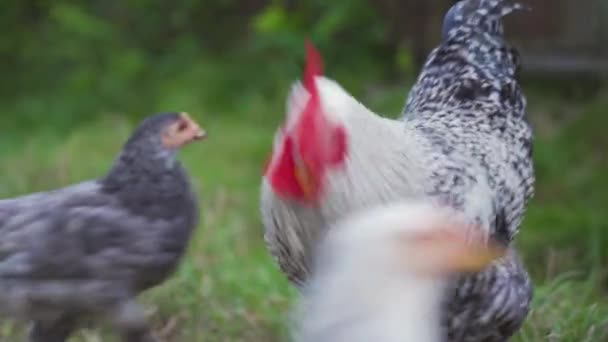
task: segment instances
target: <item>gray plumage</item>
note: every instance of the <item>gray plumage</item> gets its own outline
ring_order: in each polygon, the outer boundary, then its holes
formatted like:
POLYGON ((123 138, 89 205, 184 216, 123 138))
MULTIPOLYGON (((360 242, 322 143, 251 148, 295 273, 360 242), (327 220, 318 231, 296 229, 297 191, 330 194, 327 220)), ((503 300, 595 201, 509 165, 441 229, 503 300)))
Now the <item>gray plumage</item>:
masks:
POLYGON ((109 320, 123 335, 124 341, 152 341, 142 311, 134 300, 138 293, 162 282, 172 274, 185 251, 191 233, 198 221, 198 207, 195 194, 191 190, 186 172, 175 158, 177 150, 164 145, 161 137, 170 126, 183 119, 182 114, 172 113, 153 116, 145 120, 127 142, 108 174, 100 179, 57 190, 0 201, 0 314, 34 322, 30 334, 31 342, 54 342, 65 341, 77 326, 83 316, 101 316, 109 320))
MULTIPOLYGON (((362 105, 334 82, 318 76, 316 82, 324 114, 332 121, 344 126, 348 137, 348 156, 345 164, 330 171, 323 180, 323 194, 318 204, 310 205, 278 195, 267 180, 263 182, 261 200, 262 217, 266 228, 265 238, 272 254, 292 282, 303 287, 310 274, 311 255, 318 240, 330 226, 345 216, 380 203, 388 203, 402 199, 424 197, 461 211, 490 238, 509 246, 517 234, 527 202, 533 194, 534 176, 532 161, 532 132, 526 118, 526 101, 517 80, 520 56, 504 40, 502 33, 502 16, 524 7, 505 0, 465 0, 455 5, 446 16, 441 43, 430 55, 407 100, 402 120, 391 120, 380 117, 362 105)), ((447 292, 448 300, 442 315, 448 341, 507 341, 521 326, 527 316, 532 295, 531 279, 514 251, 479 274, 456 276, 447 292)), ((308 95, 302 87, 295 86, 289 99, 289 121, 293 122, 299 108, 308 95)), ((277 133, 277 142, 290 131, 277 133)))

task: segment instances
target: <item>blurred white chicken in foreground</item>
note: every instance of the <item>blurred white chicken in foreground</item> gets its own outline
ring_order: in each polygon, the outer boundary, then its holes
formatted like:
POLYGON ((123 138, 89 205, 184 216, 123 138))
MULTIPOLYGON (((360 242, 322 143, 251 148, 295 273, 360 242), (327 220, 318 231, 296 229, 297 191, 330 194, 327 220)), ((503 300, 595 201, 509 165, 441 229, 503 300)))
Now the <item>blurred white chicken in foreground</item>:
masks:
POLYGON ((395 341, 438 342, 445 340, 445 333, 441 327, 441 303, 449 275, 453 272, 473 272, 481 270, 495 259, 504 255, 505 250, 493 244, 488 245, 477 229, 467 229, 463 220, 450 211, 420 202, 401 202, 355 214, 340 222, 329 231, 316 255, 310 280, 303 289, 303 296, 295 317, 297 324, 295 340, 301 342, 341 342, 376 341, 391 342, 395 341))

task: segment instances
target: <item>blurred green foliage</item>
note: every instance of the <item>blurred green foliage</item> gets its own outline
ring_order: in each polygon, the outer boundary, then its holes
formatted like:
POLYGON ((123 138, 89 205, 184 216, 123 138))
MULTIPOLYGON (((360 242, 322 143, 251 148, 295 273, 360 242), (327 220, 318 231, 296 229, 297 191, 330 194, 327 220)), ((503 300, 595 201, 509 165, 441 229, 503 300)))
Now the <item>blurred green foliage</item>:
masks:
MULTIPOLYGON (((42 117, 52 116, 50 123, 58 129, 65 129, 78 122, 86 121, 98 111, 128 113, 135 116, 162 109, 177 109, 166 99, 176 97, 166 93, 167 89, 187 89, 200 95, 195 106, 203 106, 216 113, 238 107, 253 97, 265 98, 280 91, 300 73, 304 39, 309 36, 322 50, 328 61, 342 61, 333 65, 331 71, 345 76, 345 83, 354 83, 364 73, 377 72, 390 67, 393 63, 384 59, 390 51, 385 40, 385 26, 372 6, 366 1, 349 0, 323 1, 264 1, 260 0, 184 1, 177 2, 132 0, 128 1, 83 1, 5 0, 0 5, 0 21, 3 34, 0 43, 0 71, 6 80, 0 84, 0 99, 10 111, 19 115, 4 115, 0 122, 5 127, 36 127, 42 117), (62 100, 63 94, 70 94, 71 100, 67 102, 62 100)), ((192 104, 178 103, 182 107, 192 104)))

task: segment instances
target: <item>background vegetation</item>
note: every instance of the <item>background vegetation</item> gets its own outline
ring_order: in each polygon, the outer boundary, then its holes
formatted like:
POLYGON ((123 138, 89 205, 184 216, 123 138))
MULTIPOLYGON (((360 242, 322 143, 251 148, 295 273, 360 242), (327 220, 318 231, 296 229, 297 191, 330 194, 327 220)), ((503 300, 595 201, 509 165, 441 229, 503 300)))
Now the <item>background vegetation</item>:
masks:
MULTIPOLYGON (((46 190, 103 174, 133 127, 143 116, 160 111, 187 111, 202 122, 211 135, 208 141, 184 150, 183 159, 202 195, 203 221, 182 267, 171 281, 143 296, 158 334, 166 341, 286 341, 287 313, 295 294, 265 251, 258 211, 258 189, 262 168, 275 128, 282 119, 288 85, 300 75, 303 58, 303 38, 309 35, 325 55, 328 74, 375 111, 397 116, 417 72, 415 47, 395 39, 395 19, 374 2, 350 0, 269 1, 257 0, 187 1, 81 1, 7 0, 0 2, 0 71, 4 78, 0 85, 0 197, 6 197, 33 191, 46 190)), ((608 214, 605 210, 608 199, 608 135, 608 90, 600 84, 571 79, 553 82, 525 78, 525 89, 529 97, 530 117, 536 129, 535 157, 538 182, 537 192, 517 242, 535 279, 536 291, 533 311, 517 341, 608 341, 608 214)), ((23 325, 7 322, 0 324, 0 338, 5 341, 16 341, 23 335, 23 325)), ((80 341, 100 341, 106 330, 92 329, 78 335, 80 341)))

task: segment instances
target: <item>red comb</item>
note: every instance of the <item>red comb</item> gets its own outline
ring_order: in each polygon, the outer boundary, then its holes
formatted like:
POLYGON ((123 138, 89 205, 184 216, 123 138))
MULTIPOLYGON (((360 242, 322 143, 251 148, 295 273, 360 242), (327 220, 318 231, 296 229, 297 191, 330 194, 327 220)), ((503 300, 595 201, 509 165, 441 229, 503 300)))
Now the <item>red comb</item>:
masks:
POLYGON ((317 49, 314 46, 311 41, 307 39, 306 42, 306 64, 304 78, 304 85, 307 91, 311 93, 311 95, 317 95, 316 87, 314 81, 314 77, 317 76, 322 75, 323 71, 323 64, 321 56, 317 49))

